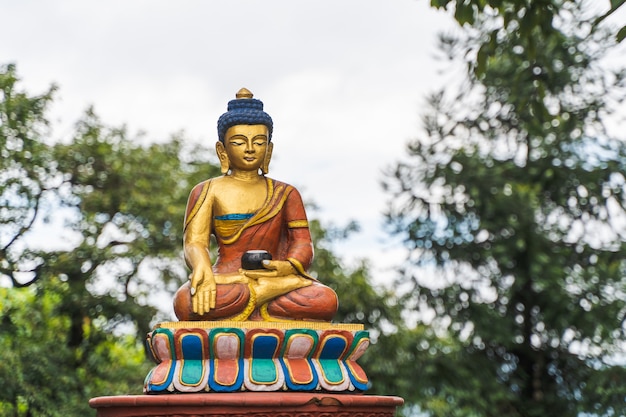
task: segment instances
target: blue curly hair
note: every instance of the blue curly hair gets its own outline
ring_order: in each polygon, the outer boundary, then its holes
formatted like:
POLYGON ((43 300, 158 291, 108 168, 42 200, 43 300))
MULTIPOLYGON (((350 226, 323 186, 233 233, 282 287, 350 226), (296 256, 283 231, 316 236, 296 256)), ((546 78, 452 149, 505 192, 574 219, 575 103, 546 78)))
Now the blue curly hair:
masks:
POLYGON ((273 126, 273 122, 271 118, 267 113, 263 111, 263 104, 260 100, 252 98, 253 94, 248 90, 242 87, 236 95, 236 99, 229 101, 227 109, 228 111, 220 116, 217 123, 218 137, 220 142, 224 143, 224 135, 229 128, 236 125, 253 125, 258 124, 265 125, 268 129, 269 136, 267 141, 271 141, 273 126))

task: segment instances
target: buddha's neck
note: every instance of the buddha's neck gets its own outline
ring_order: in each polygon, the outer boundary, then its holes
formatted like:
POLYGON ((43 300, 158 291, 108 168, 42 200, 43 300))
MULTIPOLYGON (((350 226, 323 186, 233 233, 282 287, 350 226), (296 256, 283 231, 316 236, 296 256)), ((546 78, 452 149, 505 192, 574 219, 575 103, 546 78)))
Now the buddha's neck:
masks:
POLYGON ((232 170, 228 176, 234 179, 247 182, 257 182, 264 179, 258 172, 252 171, 248 171, 232 170))

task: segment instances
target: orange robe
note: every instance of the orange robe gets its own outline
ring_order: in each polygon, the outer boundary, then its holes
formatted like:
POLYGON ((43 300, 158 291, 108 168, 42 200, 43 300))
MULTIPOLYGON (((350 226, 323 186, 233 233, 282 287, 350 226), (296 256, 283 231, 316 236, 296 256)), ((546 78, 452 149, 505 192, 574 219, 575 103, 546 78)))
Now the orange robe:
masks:
MULTIPOLYGON (((287 184, 267 178, 268 195, 264 204, 257 212, 250 215, 236 213, 224 216, 217 216, 212 219, 212 232, 216 238, 218 246, 218 256, 213 266, 214 274, 224 274, 237 272, 241 267, 241 256, 248 250, 267 250, 274 260, 288 260, 294 267, 298 274, 311 280, 311 285, 291 290, 269 302, 266 306, 255 306, 253 313, 245 312, 250 306, 250 290, 246 284, 217 284, 217 307, 201 317, 192 312, 189 283, 184 284, 176 294, 174 304, 177 317, 182 320, 206 320, 238 318, 260 319, 259 307, 264 307, 266 313, 279 319, 318 320, 330 321, 336 312, 338 306, 337 297, 333 290, 323 285, 306 273, 313 259, 313 248, 304 206, 299 192, 293 187, 287 184)), ((192 192, 188 203, 185 224, 185 228, 197 213, 207 195, 211 179, 196 186, 192 192)))

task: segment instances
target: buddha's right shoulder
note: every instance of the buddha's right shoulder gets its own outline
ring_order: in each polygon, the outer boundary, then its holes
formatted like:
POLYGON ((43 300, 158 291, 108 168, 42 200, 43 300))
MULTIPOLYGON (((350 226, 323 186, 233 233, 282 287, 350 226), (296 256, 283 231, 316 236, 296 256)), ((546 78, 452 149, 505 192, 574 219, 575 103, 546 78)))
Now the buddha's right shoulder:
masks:
POLYGON ((207 196, 210 201, 210 192, 211 186, 213 179, 209 179, 195 185, 192 189, 189 196, 186 209, 185 222, 185 229, 188 224, 193 218, 203 205, 206 200, 207 202, 207 196))
POLYGON ((192 189, 189 196, 188 201, 188 206, 193 206, 200 202, 204 201, 209 193, 210 188, 212 188, 212 183, 214 179, 212 178, 201 182, 195 185, 192 189))
POLYGON ((194 186, 190 194, 198 194, 209 191, 214 188, 219 186, 224 183, 224 176, 210 178, 199 183, 194 186))
POLYGON ((208 179, 197 184, 193 187, 190 193, 190 198, 193 196, 197 196, 202 193, 203 190, 209 187, 212 179, 208 179))

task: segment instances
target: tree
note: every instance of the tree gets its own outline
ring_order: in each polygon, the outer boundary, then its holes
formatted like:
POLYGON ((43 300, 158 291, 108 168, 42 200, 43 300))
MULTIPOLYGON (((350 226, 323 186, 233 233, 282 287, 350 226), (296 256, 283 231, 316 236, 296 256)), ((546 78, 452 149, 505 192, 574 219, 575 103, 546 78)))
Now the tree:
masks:
POLYGON ((0 385, 14 388, 0 393, 0 407, 13 415, 66 415, 86 411, 90 396, 119 393, 127 387, 135 387, 130 392, 139 392, 147 369, 145 359, 138 359, 137 353, 158 311, 149 298, 157 291, 173 291, 185 277, 180 245, 187 192, 197 181, 220 171, 209 160, 206 150, 188 146, 178 136, 162 144, 141 145, 141 138, 130 138, 125 128, 106 128, 90 109, 78 123, 70 143, 50 143, 46 108, 53 99, 54 87, 38 97, 20 91, 15 66, 0 67, 0 144, 3 158, 0 167, 0 275, 3 285, 13 287, 2 291, 0 343, 3 347, 0 385), (51 236, 49 231, 41 232, 47 223, 58 237, 42 243, 42 236, 51 236))
MULTIPOLYGON (((478 56, 474 67, 478 75, 483 75, 486 60, 490 57, 495 57, 498 34, 502 31, 514 33, 518 36, 520 45, 525 48, 528 58, 534 59, 537 48, 535 37, 537 33, 546 38, 558 34, 558 26, 554 24, 560 20, 562 10, 577 6, 580 0, 529 0, 525 1, 509 0, 431 0, 431 6, 438 9, 453 9, 455 19, 461 26, 465 25, 469 27, 479 24, 483 20, 481 16, 488 14, 495 18, 490 33, 486 33, 486 40, 477 47, 478 56)), ((609 10, 603 14, 590 21, 594 29, 623 7, 626 0, 608 0, 609 10)), ((616 31, 615 39, 620 43, 626 36, 626 25, 616 31)))
POLYGON ((339 297, 339 309, 334 319, 335 322, 364 324, 374 343, 360 361, 372 383, 372 393, 401 395, 410 391, 401 387, 403 382, 397 378, 396 354, 400 351, 394 344, 394 340, 403 330, 401 313, 402 309, 398 303, 392 290, 374 286, 370 275, 368 263, 364 260, 359 261, 355 267, 348 267, 344 261, 332 251, 333 245, 339 244, 352 233, 358 232, 358 226, 354 221, 343 228, 330 225, 322 226, 318 220, 313 220, 309 223, 315 248, 315 256, 310 272, 336 291, 339 297))
POLYGON ((19 278, 19 272, 36 273, 36 262, 32 253, 22 250, 24 237, 33 226, 44 208, 47 196, 57 188, 56 173, 50 149, 44 140, 48 132, 48 120, 44 117, 55 89, 54 85, 42 95, 30 97, 26 93, 16 90, 17 78, 14 65, 0 67, 0 141, 2 157, 0 163, 0 273, 9 280, 12 285, 18 287, 30 285, 32 274, 24 280, 19 278))
MULTIPOLYGON (((431 382, 438 380, 442 374, 449 372, 447 358, 432 357, 430 353, 434 348, 451 354, 457 349, 451 339, 441 337, 430 327, 423 324, 411 327, 405 315, 406 307, 398 297, 396 288, 374 285, 367 260, 361 260, 351 267, 333 251, 334 247, 341 244, 350 234, 359 232, 358 224, 352 222, 344 227, 325 225, 314 219, 309 223, 315 248, 315 258, 311 269, 311 273, 333 288, 339 296, 339 309, 334 321, 344 323, 353 323, 364 324, 370 335, 372 344, 359 362, 367 374, 370 381, 368 394, 383 395, 396 395, 404 398, 406 405, 399 410, 402 415, 413 415, 416 403, 429 395, 432 388, 431 382)), ((446 402, 437 398, 430 401, 432 407, 449 412, 451 409, 446 402)))
POLYGON ((46 254, 47 269, 63 276, 68 282, 76 284, 82 293, 80 305, 69 301, 64 304, 73 312, 77 326, 93 307, 105 314, 110 325, 132 321, 142 336, 148 331, 158 309, 147 305, 148 298, 158 292, 172 292, 186 276, 181 259, 182 224, 188 190, 200 179, 217 171, 215 164, 208 163, 208 151, 197 148, 185 148, 181 139, 176 137, 165 143, 141 146, 136 139, 128 139, 126 130, 106 128, 92 112, 88 111, 84 119, 79 122, 73 142, 67 145, 57 144, 54 148, 54 157, 71 190, 61 201, 74 210, 67 224, 68 228, 81 238, 69 257, 67 252, 46 254), (99 293, 92 299, 94 292, 93 282, 104 280, 108 276, 115 278, 104 294, 99 293))
POLYGON ((133 335, 116 336, 86 322, 83 326, 90 331, 85 337, 90 342, 73 349, 67 348, 67 334, 71 331, 72 321, 59 311, 71 290, 69 284, 58 279, 37 282, 42 288, 36 291, 32 288, 0 288, 0 349, 2 349, 0 365, 0 383, 3 387, 0 397, 0 416, 60 416, 93 414, 88 405, 89 398, 98 395, 119 395, 140 392, 143 378, 149 370, 142 345, 133 335))
POLYGON ((553 16, 560 21, 546 32, 542 26, 527 29, 536 47, 529 53, 524 35, 508 25, 492 32, 495 23, 488 15, 477 19, 464 44, 445 39, 446 54, 458 57, 458 51, 476 50, 487 41, 493 53, 488 55, 480 72, 470 72, 464 88, 456 96, 444 91, 432 96, 429 109, 423 116, 425 135, 408 145, 409 160, 399 163, 385 180, 393 199, 387 219, 393 231, 404 236, 410 255, 400 283, 412 285, 404 301, 431 319, 434 330, 453 340, 447 352, 436 347, 429 362, 449 360, 444 373, 426 373, 428 388, 417 404, 432 415, 533 416, 623 415, 626 411, 624 352, 626 344, 626 226, 626 143, 608 130, 611 114, 625 98, 624 70, 612 71, 602 66, 602 59, 610 50, 611 40, 592 20, 584 22, 580 2, 565 2, 553 16), (433 406, 434 399, 449 404, 449 409, 439 413, 433 406))

